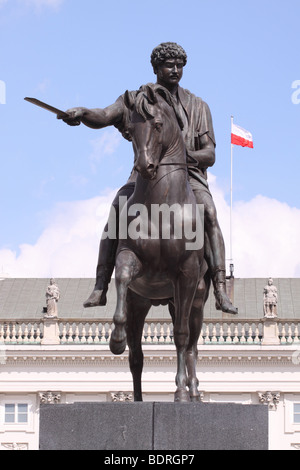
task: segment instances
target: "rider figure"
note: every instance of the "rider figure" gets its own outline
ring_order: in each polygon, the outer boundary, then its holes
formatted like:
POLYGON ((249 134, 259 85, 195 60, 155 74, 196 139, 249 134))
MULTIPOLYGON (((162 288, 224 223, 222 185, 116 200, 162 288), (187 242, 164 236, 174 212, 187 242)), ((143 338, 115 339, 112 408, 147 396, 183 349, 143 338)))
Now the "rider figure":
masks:
MULTIPOLYGON (((211 115, 208 105, 201 99, 179 86, 183 73, 183 69, 187 61, 187 55, 180 45, 171 42, 161 44, 154 49, 151 56, 151 62, 158 84, 166 88, 171 94, 174 107, 183 127, 183 137, 186 145, 187 159, 189 166, 189 180, 197 202, 204 205, 205 227, 205 256, 214 288, 217 309, 233 314, 238 313, 228 297, 226 290, 225 247, 221 230, 217 218, 216 209, 207 182, 207 168, 212 166, 215 162, 215 140, 211 115)), ((72 113, 72 117, 64 120, 67 124, 74 126, 82 123, 91 128, 98 129, 111 125, 115 126, 126 139, 130 140, 128 130, 129 112, 124 102, 124 94, 117 99, 115 103, 103 109, 72 108, 66 112, 72 113)), ((118 240, 107 238, 102 238, 100 245, 95 287, 88 300, 84 303, 84 307, 92 307, 106 304, 106 295, 114 266, 118 240)), ((119 190, 113 202, 117 216, 119 212, 119 197, 124 195, 128 198, 133 194, 137 174, 134 168, 126 184, 119 190)), ((135 96, 138 92, 131 92, 135 96)))

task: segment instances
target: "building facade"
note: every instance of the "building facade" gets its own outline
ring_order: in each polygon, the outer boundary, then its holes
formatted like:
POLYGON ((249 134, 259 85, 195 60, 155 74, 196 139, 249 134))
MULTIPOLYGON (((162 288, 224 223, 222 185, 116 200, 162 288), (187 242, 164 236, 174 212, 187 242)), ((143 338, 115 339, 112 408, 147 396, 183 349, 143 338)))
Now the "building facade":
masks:
MULTIPOLYGON (((41 405, 54 406, 58 403, 121 401, 132 401, 132 380, 129 368, 127 351, 121 356, 112 356, 108 345, 116 299, 115 289, 112 281, 109 293, 107 306, 91 309, 83 309, 82 304, 93 286, 93 279, 60 279, 56 280, 60 293, 57 308, 57 316, 48 316, 46 292, 49 284, 49 279, 2 279, 0 283, 0 450, 37 450, 39 446, 39 410, 41 405)), ((273 279, 278 291, 277 316, 269 318, 265 316, 263 292, 267 281, 263 279, 229 279, 228 290, 234 302, 239 308, 238 318, 215 311, 213 295, 209 297, 205 311, 205 322, 199 339, 197 373, 202 402, 230 402, 246 404, 261 404, 269 408, 269 450, 300 450, 300 279, 273 279)), ((176 358, 172 326, 166 307, 153 307, 147 318, 143 334, 144 367, 142 380, 144 401, 174 401, 176 358)))

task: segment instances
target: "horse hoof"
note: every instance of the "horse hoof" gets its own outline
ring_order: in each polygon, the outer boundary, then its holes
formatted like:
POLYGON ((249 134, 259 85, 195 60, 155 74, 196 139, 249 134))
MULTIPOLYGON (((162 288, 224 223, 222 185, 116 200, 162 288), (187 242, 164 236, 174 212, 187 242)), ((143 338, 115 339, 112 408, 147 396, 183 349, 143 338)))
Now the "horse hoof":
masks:
POLYGON ((185 390, 177 390, 175 393, 174 398, 174 402, 189 402, 191 401, 189 393, 185 390))
POLYGON ((116 332, 115 329, 112 333, 109 344, 111 352, 116 355, 120 355, 125 351, 127 343, 126 339, 126 335, 120 338, 116 338, 116 332))
POLYGON ((125 351, 127 343, 127 339, 126 332, 124 328, 119 326, 120 325, 116 325, 115 329, 112 332, 109 345, 110 347, 111 352, 116 355, 120 355, 125 351))
POLYGON ((115 341, 111 339, 109 345, 110 347, 110 351, 115 355, 119 355, 123 354, 126 348, 126 339, 120 342, 115 341))
POLYGON ((190 396, 191 403, 192 402, 200 402, 201 400, 200 401, 200 396, 190 396))

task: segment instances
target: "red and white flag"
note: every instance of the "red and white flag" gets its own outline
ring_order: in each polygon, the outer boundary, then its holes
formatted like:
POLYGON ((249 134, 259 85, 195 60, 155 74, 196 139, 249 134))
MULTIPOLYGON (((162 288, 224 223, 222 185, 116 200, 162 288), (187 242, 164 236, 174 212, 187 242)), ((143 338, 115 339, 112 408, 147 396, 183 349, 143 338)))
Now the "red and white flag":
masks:
POLYGON ((231 143, 235 145, 240 145, 238 146, 253 148, 253 141, 252 134, 248 131, 235 124, 232 124, 231 135, 231 143))

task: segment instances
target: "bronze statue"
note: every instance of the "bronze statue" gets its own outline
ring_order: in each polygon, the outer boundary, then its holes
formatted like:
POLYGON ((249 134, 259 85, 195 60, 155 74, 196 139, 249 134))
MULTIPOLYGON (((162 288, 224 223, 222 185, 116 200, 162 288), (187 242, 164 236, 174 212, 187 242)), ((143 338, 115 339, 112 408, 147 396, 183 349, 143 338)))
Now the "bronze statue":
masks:
POLYGON ((215 162, 215 141, 210 111, 206 103, 179 85, 187 59, 185 51, 175 43, 163 43, 153 50, 151 57, 154 72, 157 76, 157 82, 120 96, 114 104, 103 109, 73 108, 65 112, 31 98, 27 100, 54 113, 70 125, 84 124, 95 129, 115 125, 125 138, 132 142, 134 151, 134 167, 127 184, 120 189, 113 203, 116 217, 116 228, 121 230, 114 236, 102 237, 100 248, 95 288, 84 306, 89 307, 105 304, 107 291, 113 270, 116 265, 117 304, 114 316, 115 327, 111 335, 110 348, 114 354, 123 354, 127 343, 129 348, 129 361, 134 383, 134 400, 142 400, 141 378, 143 363, 141 340, 144 322, 151 305, 168 304, 174 327, 174 340, 177 352, 177 365, 175 401, 196 401, 200 399, 196 374, 197 345, 202 326, 204 305, 207 301, 211 279, 213 283, 217 308, 232 314, 238 313, 226 294, 225 275, 225 249, 212 197, 208 188, 206 170, 215 162), (153 217, 152 209, 158 206, 158 216, 153 217), (167 220, 165 212, 159 212, 167 207, 167 220))
POLYGON ((129 361, 133 379, 135 401, 142 401, 141 377, 143 362, 141 339, 145 318, 152 304, 164 304, 168 303, 174 326, 174 340, 177 352, 177 367, 175 401, 184 401, 199 400, 198 383, 195 370, 197 351, 197 344, 202 325, 204 303, 207 299, 210 282, 205 275, 208 266, 204 259, 204 222, 199 215, 194 194, 188 182, 188 165, 186 161, 186 151, 180 124, 180 117, 172 105, 172 99, 167 89, 159 85, 149 86, 142 87, 136 98, 127 92, 124 101, 130 112, 130 117, 128 129, 132 139, 135 156, 135 166, 138 172, 134 192, 121 214, 126 213, 128 231, 132 222, 139 226, 139 237, 129 236, 120 239, 116 256, 116 266, 115 279, 117 291, 117 305, 113 319, 115 326, 111 334, 110 349, 115 354, 123 354, 128 343, 129 351, 129 361), (152 215, 156 207, 162 208, 162 200, 165 208, 174 207, 174 219, 164 212, 161 219, 152 215), (169 230, 169 237, 162 237, 167 225, 169 230), (200 231, 203 235, 202 243, 197 238, 200 231), (194 230, 185 230, 186 226, 193 227, 194 230))
MULTIPOLYGON (((157 77, 157 84, 165 88, 170 94, 173 106, 182 129, 182 133, 186 149, 186 158, 189 165, 189 182, 198 204, 203 204, 205 209, 205 256, 214 288, 217 309, 233 314, 239 313, 228 297, 226 291, 225 248, 222 233, 218 223, 216 209, 207 182, 207 169, 215 164, 215 140, 210 110, 206 103, 179 85, 187 60, 187 56, 183 48, 175 43, 162 43, 152 51, 151 60, 154 72, 157 77)), ((72 126, 82 123, 91 128, 98 129, 111 125, 115 126, 127 140, 131 140, 129 129, 129 111, 125 104, 125 95, 121 95, 115 103, 103 109, 72 108, 66 112, 70 117, 62 118, 66 123, 72 126)), ((90 296, 84 304, 85 307, 92 307, 106 304, 106 294, 114 267, 118 243, 117 239, 106 238, 101 240, 96 275, 96 281, 94 289, 90 296)), ((119 191, 113 203, 119 215, 119 201, 121 196, 129 198, 133 194, 137 177, 137 168, 134 167, 128 181, 119 191)), ((139 91, 129 93, 134 97, 138 95, 139 91)))

